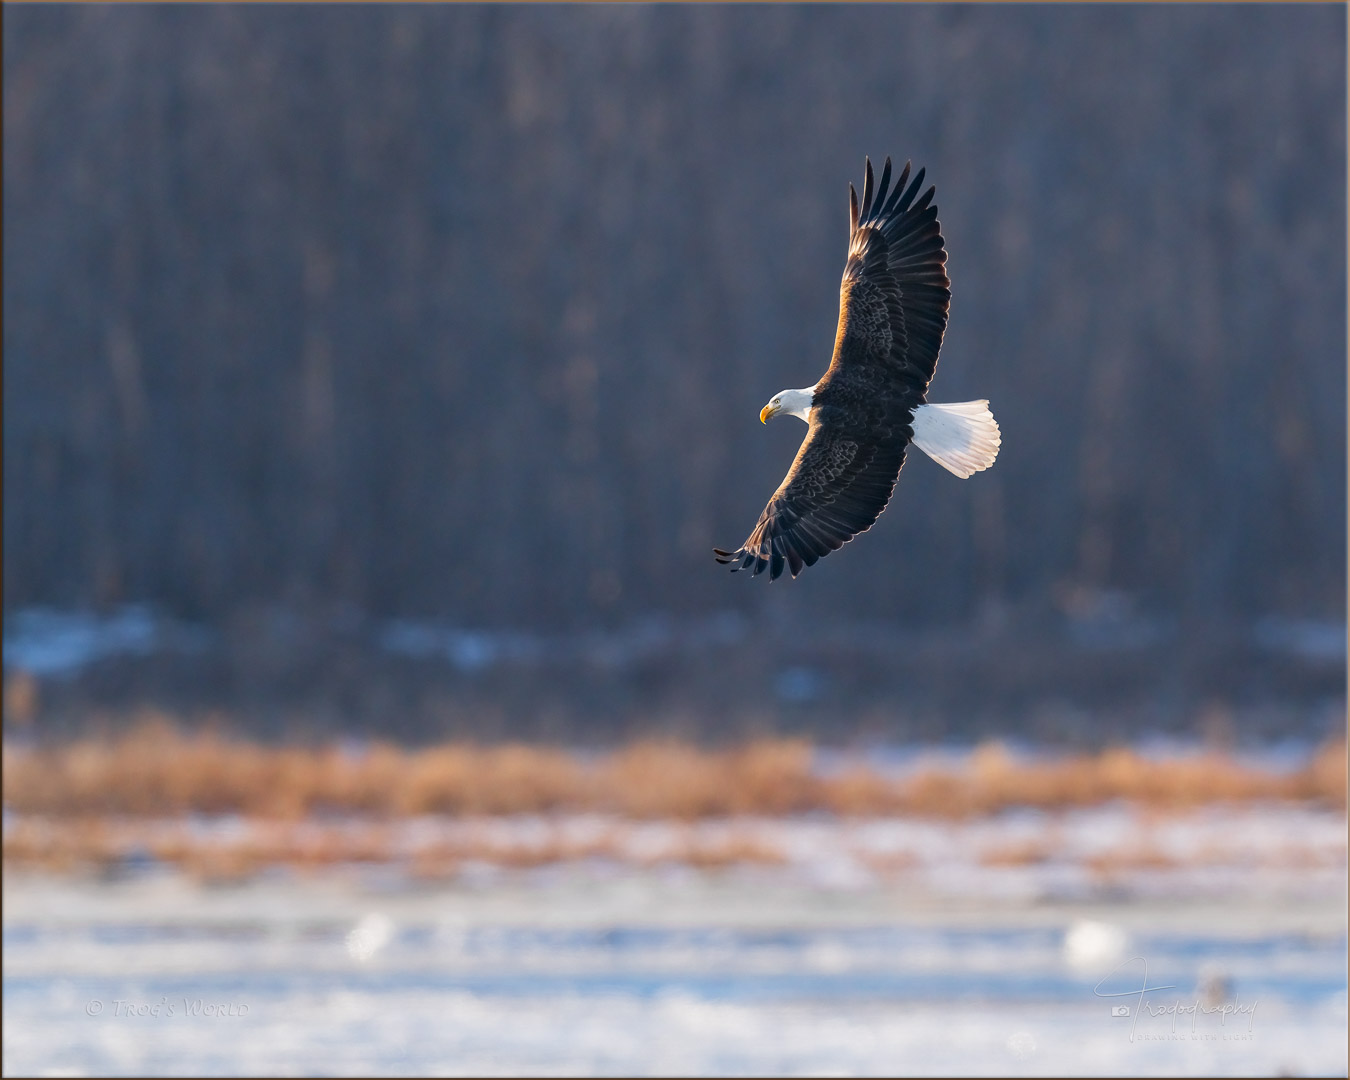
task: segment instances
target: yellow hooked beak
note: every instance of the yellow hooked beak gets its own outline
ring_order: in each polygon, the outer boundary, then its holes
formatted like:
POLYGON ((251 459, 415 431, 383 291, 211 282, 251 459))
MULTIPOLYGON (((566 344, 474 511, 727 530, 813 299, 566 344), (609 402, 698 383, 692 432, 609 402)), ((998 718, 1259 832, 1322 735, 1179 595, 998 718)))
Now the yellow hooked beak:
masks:
POLYGON ((779 410, 771 404, 767 404, 760 412, 761 423, 767 423, 767 420, 776 414, 779 410))

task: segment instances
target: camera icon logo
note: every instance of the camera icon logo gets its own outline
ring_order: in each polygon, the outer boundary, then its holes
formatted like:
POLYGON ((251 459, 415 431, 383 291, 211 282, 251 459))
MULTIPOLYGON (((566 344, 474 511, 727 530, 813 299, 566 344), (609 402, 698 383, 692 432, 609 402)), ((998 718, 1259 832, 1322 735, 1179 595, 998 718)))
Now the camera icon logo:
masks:
POLYGON ((1130 1016, 1130 1009, 1128 1006, 1120 1005, 1120 1006, 1111 1006, 1111 1015, 1114 1017, 1126 1017, 1130 1016))

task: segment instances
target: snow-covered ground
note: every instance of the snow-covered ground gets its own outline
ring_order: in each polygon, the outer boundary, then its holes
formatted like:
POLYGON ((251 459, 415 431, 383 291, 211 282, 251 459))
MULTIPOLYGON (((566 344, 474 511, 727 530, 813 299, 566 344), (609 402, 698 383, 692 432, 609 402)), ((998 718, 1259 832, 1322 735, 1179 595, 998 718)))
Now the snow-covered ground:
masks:
POLYGON ((1345 1075, 1346 1049, 1345 819, 1340 814, 1284 807, 1214 810, 1153 820, 1114 805, 1055 817, 1022 813, 963 823, 789 819, 676 824, 529 818, 409 823, 410 837, 468 832, 477 850, 576 840, 605 829, 612 855, 510 869, 485 861, 465 861, 449 878, 415 881, 397 866, 270 872, 235 885, 204 885, 155 865, 103 880, 9 872, 4 885, 4 1070, 8 1075, 714 1074, 1022 1074, 1345 1075), (744 837, 782 852, 782 860, 700 869, 658 854, 723 835, 744 837))

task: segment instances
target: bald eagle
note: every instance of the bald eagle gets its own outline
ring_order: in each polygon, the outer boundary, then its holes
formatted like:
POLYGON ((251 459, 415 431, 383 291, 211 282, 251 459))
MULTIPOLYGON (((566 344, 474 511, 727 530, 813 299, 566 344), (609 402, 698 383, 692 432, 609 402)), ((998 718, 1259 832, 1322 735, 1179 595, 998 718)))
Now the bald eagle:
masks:
POLYGON ((769 501, 747 541, 733 553, 714 548, 716 561, 777 579, 787 567, 793 577, 873 525, 889 501, 911 441, 944 468, 963 479, 994 464, 1002 437, 985 400, 951 404, 927 404, 926 391, 933 376, 947 321, 950 293, 945 250, 931 185, 916 202, 925 175, 922 168, 910 183, 908 162, 892 191, 889 157, 875 189, 870 159, 866 161, 862 204, 850 183, 850 244, 840 292, 840 315, 831 365, 816 385, 777 393, 760 411, 761 422, 783 413, 805 421, 809 428, 789 471, 769 501))

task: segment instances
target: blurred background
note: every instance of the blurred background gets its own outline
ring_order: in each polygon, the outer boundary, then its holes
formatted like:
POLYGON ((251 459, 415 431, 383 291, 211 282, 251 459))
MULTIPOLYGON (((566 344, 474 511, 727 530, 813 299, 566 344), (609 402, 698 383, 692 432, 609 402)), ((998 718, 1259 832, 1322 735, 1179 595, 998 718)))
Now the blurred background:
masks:
POLYGON ((22 8, 5 13, 4 602, 8 666, 78 679, 51 688, 52 723, 75 721, 92 700, 119 709, 153 699, 187 715, 215 705, 261 731, 352 726, 415 740, 462 732, 602 739, 657 723, 700 734, 762 728, 910 737, 1027 729, 1041 738, 1094 738, 1088 711, 1126 710, 1136 725, 1188 730, 1206 703, 1259 728, 1317 725, 1317 703, 1343 697, 1346 395, 1344 13, 1332 9, 689 8, 503 9, 22 8), (990 398, 1005 435, 998 468, 965 484, 915 459, 877 529, 792 585, 729 578, 709 550, 741 541, 792 459, 802 430, 755 419, 768 395, 815 379, 830 361, 846 242, 847 183, 860 183, 864 154, 927 167, 949 248, 953 306, 933 399, 990 398))
POLYGON ((1064 1021, 1062 1048, 1095 1045, 1104 1071, 1343 1071, 1346 619, 1346 13, 1343 6, 6 6, 4 25, 4 606, 6 863, 96 878, 22 878, 6 896, 6 1002, 9 1069, 261 1071, 317 1060, 288 1041, 338 1023, 355 1032, 344 1070, 784 1071, 1077 1069, 1024 1011, 1006 1032, 975 1005, 898 1028, 828 1012, 841 1001, 929 1000, 939 969, 953 999, 1092 1001, 1091 984, 1142 940, 1192 985, 1215 955, 1260 983, 1265 954, 1233 953, 1284 909, 1291 981, 1261 991, 1284 1024, 1255 1057, 1139 1057, 1106 1022, 1064 1021), (864 154, 928 169, 949 253, 953 308, 931 399, 989 398, 1004 435, 997 467, 962 483, 915 454, 877 527, 794 582, 728 576, 710 550, 740 544, 791 461, 803 429, 756 420, 769 395, 814 381, 830 362, 846 245, 847 183, 861 184, 864 154), (301 897, 253 871, 276 862, 396 864, 417 837, 276 835, 247 831, 320 815, 389 815, 440 830, 422 891, 373 902, 367 877, 301 897), (86 1021, 86 1001, 200 985, 202 970, 223 971, 212 992, 255 995, 251 1050, 166 1034, 149 1045, 86 1021), (1121 848, 1145 817, 1233 797, 1265 855, 1229 851, 1226 812, 1121 848), (490 1034, 436 1058, 380 1057, 426 1009, 490 1034), (1231 927, 1203 905, 1231 901, 1244 857, 1278 881, 1231 927), (506 970, 553 989, 526 1033, 506 970), (306 944, 335 950, 356 974, 313 977, 306 944), (789 938, 735 937, 748 904, 789 938), (539 982, 561 954, 600 982, 539 982), (490 835, 454 833, 477 815, 521 814, 490 835), (774 817, 768 833, 715 832, 744 813, 774 817), (715 829, 650 836, 630 821, 651 818, 715 829), (825 1017, 833 1034, 807 1046, 780 1037, 825 1017), (198 893, 154 876, 164 866, 196 868, 198 893), (977 895, 1015 913, 979 907, 954 931, 948 913, 977 895), (1074 753, 1091 791, 1043 761, 1074 753), (677 937, 605 937, 656 919, 677 937), (418 994, 453 969, 452 1001, 418 994), (962 818, 949 834, 912 823, 932 814, 962 818), (857 814, 902 832, 854 835, 857 814), (560 920, 583 938, 529 937, 560 920), (404 974, 371 990, 371 962, 404 974), (45 1049, 83 1032, 69 1061, 45 1049))

